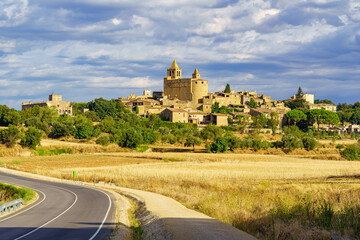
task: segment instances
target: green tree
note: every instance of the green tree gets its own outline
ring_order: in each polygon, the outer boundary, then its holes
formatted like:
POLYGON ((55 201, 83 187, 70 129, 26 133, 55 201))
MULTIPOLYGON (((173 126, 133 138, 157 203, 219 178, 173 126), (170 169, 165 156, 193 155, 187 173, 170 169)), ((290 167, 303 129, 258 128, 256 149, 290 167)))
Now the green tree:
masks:
POLYGON ((184 145, 185 146, 187 147, 192 146, 193 148, 193 150, 195 150, 195 146, 199 146, 202 142, 200 138, 190 135, 186 137, 186 141, 184 145))
POLYGON ((9 125, 7 129, 0 130, 0 141, 8 147, 13 147, 16 143, 17 140, 21 139, 21 133, 19 129, 15 126, 11 125, 9 125))
POLYGON ((42 134, 43 136, 43 133, 35 128, 36 127, 29 127, 25 134, 24 138, 22 139, 20 144, 23 146, 28 147, 32 149, 36 149, 36 147, 40 145, 42 134))
POLYGON ((249 104, 250 108, 257 108, 257 104, 253 98, 251 98, 249 104))
POLYGON ((224 93, 230 93, 231 91, 230 84, 229 86, 228 82, 225 88, 224 93))
POLYGON ((74 136, 75 138, 80 139, 89 138, 93 136, 93 128, 92 123, 88 122, 84 122, 84 123, 77 124, 75 127, 74 136))
POLYGON ((293 151, 294 150, 299 148, 303 148, 303 144, 302 139, 295 135, 291 134, 285 134, 282 139, 282 144, 285 149, 289 152, 293 151))
POLYGON ((342 151, 340 152, 341 156, 348 160, 360 160, 360 147, 359 147, 355 145, 351 145, 347 147, 342 151))
POLYGON ((255 117, 253 116, 252 118, 252 122, 251 126, 257 134, 261 132, 260 131, 268 121, 268 119, 264 116, 266 115, 261 114, 255 117))
POLYGON ((100 119, 96 112, 94 111, 88 111, 84 113, 84 116, 91 120, 93 122, 99 122, 100 120, 100 119))
POLYGON ((99 137, 96 141, 96 144, 103 145, 101 146, 106 146, 110 144, 110 138, 107 136, 103 136, 99 137))
POLYGON ((110 116, 105 116, 103 120, 102 119, 99 125, 100 128, 102 132, 110 133, 113 128, 115 127, 116 123, 114 119, 110 116))
POLYGON ((219 137, 220 137, 224 134, 224 130, 214 125, 210 124, 206 126, 206 127, 201 130, 200 135, 202 139, 206 140, 210 140, 214 141, 219 137))
POLYGON ((303 146, 307 151, 314 150, 318 144, 318 143, 314 138, 314 137, 307 135, 306 135, 302 138, 303 146))
POLYGON ((312 109, 314 110, 310 110, 308 117, 309 122, 312 122, 317 123, 317 131, 319 131, 319 127, 322 122, 323 124, 325 110, 323 109, 312 109))
POLYGON ((227 141, 227 139, 223 137, 218 137, 215 142, 211 143, 209 147, 209 151, 215 153, 222 152, 226 152, 228 148, 229 144, 227 141))
POLYGON ((296 123, 302 120, 306 120, 307 117, 302 111, 298 110, 294 109, 296 110, 292 110, 285 114, 286 117, 288 121, 289 126, 290 124, 290 123, 292 120, 295 126, 296 124, 296 123))
POLYGON ((278 113, 274 112, 271 112, 270 117, 270 119, 268 119, 268 124, 272 131, 272 135, 275 135, 279 125, 280 121, 279 122, 279 117, 278 113))
POLYGON ((322 117, 324 122, 329 124, 329 126, 332 125, 338 124, 340 121, 338 115, 334 112, 326 110, 323 113, 323 117, 322 117))
POLYGON ((360 109, 357 109, 352 115, 350 118, 350 122, 353 124, 360 124, 360 109))
POLYGON ((216 102, 212 105, 212 113, 219 113, 220 109, 219 104, 220 103, 216 102))
POLYGON ((134 128, 129 128, 131 129, 127 129, 124 133, 124 137, 121 141, 120 139, 120 145, 123 147, 131 148, 135 148, 142 143, 143 139, 141 134, 137 132, 134 128))

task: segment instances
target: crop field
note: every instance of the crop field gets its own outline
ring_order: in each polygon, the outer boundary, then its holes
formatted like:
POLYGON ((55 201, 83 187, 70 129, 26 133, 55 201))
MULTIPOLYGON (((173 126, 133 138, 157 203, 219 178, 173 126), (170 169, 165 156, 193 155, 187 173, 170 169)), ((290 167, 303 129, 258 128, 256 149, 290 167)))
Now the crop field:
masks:
POLYGON ((77 171, 78 181, 97 182, 101 181, 115 183, 120 186, 156 192, 174 198, 188 207, 204 213, 252 234, 260 239, 326 239, 351 237, 355 238, 360 235, 360 162, 309 159, 302 156, 284 156, 241 154, 170 153, 154 153, 122 152, 116 153, 81 154, 67 154, 52 156, 4 157, 0 158, 1 165, 14 169, 61 178, 71 179, 71 171, 77 171))

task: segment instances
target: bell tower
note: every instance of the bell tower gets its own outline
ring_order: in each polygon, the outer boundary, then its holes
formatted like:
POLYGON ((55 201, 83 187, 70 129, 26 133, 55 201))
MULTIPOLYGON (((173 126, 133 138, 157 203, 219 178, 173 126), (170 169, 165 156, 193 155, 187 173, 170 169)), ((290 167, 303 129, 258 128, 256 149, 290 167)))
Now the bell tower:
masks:
POLYGON ((167 79, 181 79, 181 77, 182 69, 179 68, 176 62, 176 60, 174 60, 170 68, 168 69, 167 70, 167 79))

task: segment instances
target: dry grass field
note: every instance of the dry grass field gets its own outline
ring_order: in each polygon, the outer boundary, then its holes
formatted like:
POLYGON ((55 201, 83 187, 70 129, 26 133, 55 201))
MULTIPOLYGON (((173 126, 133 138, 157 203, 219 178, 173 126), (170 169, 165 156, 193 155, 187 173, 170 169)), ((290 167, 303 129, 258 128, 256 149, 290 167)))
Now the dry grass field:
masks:
POLYGON ((70 179, 72 171, 77 171, 78 180, 92 182, 102 181, 115 183, 121 186, 151 191, 166 195, 178 200, 188 207, 204 213, 252 234, 261 239, 341 239, 349 236, 356 238, 360 233, 360 162, 309 159, 302 156, 285 156, 238 154, 173 153, 154 153, 121 152, 115 153, 81 154, 49 156, 13 157, 0 157, 1 164, 10 168, 54 177, 70 179))

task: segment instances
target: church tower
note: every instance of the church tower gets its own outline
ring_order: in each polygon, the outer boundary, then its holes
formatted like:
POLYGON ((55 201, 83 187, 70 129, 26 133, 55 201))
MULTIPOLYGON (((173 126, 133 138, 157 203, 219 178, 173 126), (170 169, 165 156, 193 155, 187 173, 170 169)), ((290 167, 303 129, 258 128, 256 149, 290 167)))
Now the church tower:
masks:
POLYGON ((198 70, 197 69, 196 67, 192 75, 193 80, 194 79, 200 79, 200 75, 198 70))
POLYGON ((181 79, 181 77, 182 69, 179 68, 176 62, 176 60, 174 60, 170 68, 168 69, 167 70, 167 78, 170 79, 181 79))

